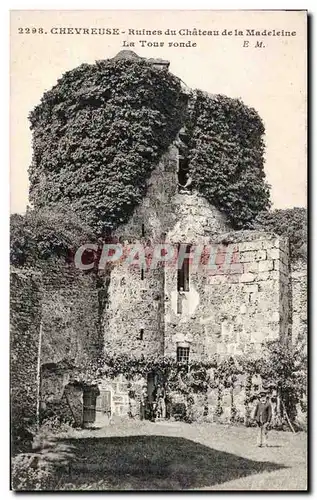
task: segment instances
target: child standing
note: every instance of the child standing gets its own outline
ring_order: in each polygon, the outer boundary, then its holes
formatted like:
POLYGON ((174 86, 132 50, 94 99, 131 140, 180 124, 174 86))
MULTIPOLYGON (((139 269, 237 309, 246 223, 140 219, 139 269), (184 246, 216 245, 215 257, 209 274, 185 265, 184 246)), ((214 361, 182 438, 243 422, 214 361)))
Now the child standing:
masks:
POLYGON ((272 408, 271 404, 270 399, 266 392, 262 391, 259 395, 259 400, 256 406, 254 414, 254 419, 259 427, 258 440, 258 446, 260 447, 267 446, 268 427, 272 419, 272 408))

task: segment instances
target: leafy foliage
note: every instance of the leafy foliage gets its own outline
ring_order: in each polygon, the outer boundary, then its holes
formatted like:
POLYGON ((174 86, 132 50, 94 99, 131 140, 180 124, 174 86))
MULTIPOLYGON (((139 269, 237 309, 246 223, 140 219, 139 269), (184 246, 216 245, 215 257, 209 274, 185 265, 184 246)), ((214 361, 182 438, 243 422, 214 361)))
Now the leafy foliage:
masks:
POLYGON ((234 228, 244 227, 252 221, 259 211, 266 209, 269 204, 269 190, 264 180, 263 159, 263 124, 256 111, 244 105, 241 101, 223 96, 211 96, 200 91, 194 92, 189 96, 182 91, 180 80, 167 71, 155 68, 146 60, 136 56, 129 59, 122 58, 100 61, 92 65, 84 64, 64 74, 55 87, 44 94, 41 102, 30 115, 34 153, 30 173, 30 197, 36 207, 63 205, 74 211, 99 235, 104 235, 108 228, 113 228, 127 221, 134 209, 146 195, 146 182, 161 156, 175 139, 181 128, 185 125, 188 136, 187 152, 195 188, 228 216, 234 228))
POLYGON ((282 399, 285 408, 290 419, 294 422, 296 415, 296 406, 301 400, 303 396, 307 394, 307 355, 303 346, 300 342, 294 345, 275 341, 267 343, 267 354, 266 362, 263 366, 261 375, 268 385, 272 385, 276 388, 279 395, 282 399))
POLYGON ((60 265, 65 267, 65 263, 72 263, 75 252, 82 244, 97 241, 90 229, 82 224, 76 214, 63 210, 44 209, 38 210, 28 210, 25 215, 13 214, 10 221, 10 260, 12 265, 19 267, 42 268, 50 263, 54 266, 60 265))
POLYGON ((264 126, 259 116, 255 110, 246 106, 239 99, 232 99, 222 95, 211 96, 201 91, 196 91, 191 102, 187 124, 189 140, 188 146, 189 150, 190 169, 194 184, 209 202, 224 212, 235 229, 246 228, 259 212, 268 208, 269 204, 269 187, 265 181, 264 164, 263 156, 264 150, 263 136, 264 132, 264 126))
MULTIPOLYGON (((230 389, 231 399, 231 422, 235 422, 238 417, 237 411, 234 401, 234 390, 238 375, 246 375, 245 390, 245 404, 246 410, 245 423, 249 425, 252 382, 252 375, 260 375, 265 385, 277 388, 290 418, 294 422, 296 415, 296 405, 307 392, 306 367, 307 360, 301 345, 293 346, 276 341, 267 344, 262 357, 255 359, 250 359, 242 355, 220 359, 215 356, 207 361, 196 361, 188 365, 184 363, 178 363, 174 358, 150 356, 145 357, 123 354, 108 354, 95 360, 95 363, 90 365, 88 371, 77 367, 72 376, 76 382, 93 384, 106 377, 112 379, 122 374, 131 382, 136 375, 146 377, 148 373, 153 372, 160 373, 167 386, 169 391, 175 391, 183 395, 187 403, 187 409, 189 413, 194 400, 193 395, 198 394, 206 395, 210 389, 218 389, 218 399, 216 413, 219 417, 223 412, 223 389, 230 389), (210 376, 209 369, 214 369, 214 377, 210 376)), ((206 400, 205 406, 208 413, 208 404, 206 400)), ((284 414, 281 408, 281 419, 284 414)))
POLYGON ((291 209, 278 209, 271 211, 266 211, 259 213, 254 223, 254 228, 276 233, 278 235, 286 237, 289 239, 290 249, 290 256, 292 260, 301 259, 307 259, 307 212, 306 208, 300 207, 295 207, 291 209))
POLYGON ((146 181, 160 157, 174 139, 182 123, 187 98, 181 91, 180 81, 170 73, 155 68, 145 60, 139 59, 116 59, 100 61, 93 65, 84 64, 64 75, 53 89, 45 93, 40 104, 30 115, 31 125, 33 132, 33 160, 30 170, 30 196, 36 207, 59 204, 70 207, 99 234, 104 234, 105 227, 113 227, 127 220, 135 207, 145 195, 146 181))
POLYGON ((30 429, 34 424, 36 420, 37 388, 37 367, 39 336, 40 308, 40 291, 36 278, 33 273, 21 274, 15 272, 11 274, 10 299, 10 348, 11 418, 12 450, 14 454, 27 448, 33 437, 30 429))

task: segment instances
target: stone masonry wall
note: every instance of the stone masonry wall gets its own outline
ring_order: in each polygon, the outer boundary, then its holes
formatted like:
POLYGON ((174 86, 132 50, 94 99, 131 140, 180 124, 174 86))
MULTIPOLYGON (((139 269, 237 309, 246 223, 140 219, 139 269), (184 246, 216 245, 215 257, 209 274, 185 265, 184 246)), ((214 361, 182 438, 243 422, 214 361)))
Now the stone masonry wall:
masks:
POLYGON ((165 354, 175 356, 178 343, 187 342, 190 347, 191 359, 205 359, 214 354, 223 355, 244 353, 254 355, 260 352, 262 343, 266 340, 272 340, 287 335, 288 325, 288 259, 285 242, 274 235, 263 233, 247 232, 241 233, 237 232, 232 243, 218 246, 220 250, 217 256, 217 270, 212 272, 207 268, 190 271, 190 292, 184 292, 183 313, 178 315, 175 305, 177 275, 175 269, 167 269, 165 284, 170 300, 165 302, 165 354), (227 252, 230 252, 235 263, 227 270, 222 267, 227 252))
POLYGON ((172 226, 176 220, 176 215, 171 207, 173 197, 177 192, 177 179, 178 149, 173 144, 162 157, 147 183, 147 193, 145 197, 132 215, 128 223, 119 227, 114 235, 121 238, 124 242, 131 241, 147 241, 148 238, 152 241, 159 241, 168 226, 172 226), (144 238, 142 238, 142 224, 144 224, 144 238))
MULTIPOLYGON (((110 284, 108 290, 108 302, 105 312, 105 352, 142 354, 163 354, 164 346, 164 271, 160 269, 153 270, 145 269, 142 279, 140 266, 126 268, 122 265, 118 265, 111 271, 110 284)), ((120 227, 114 234, 125 248, 132 244, 138 243, 144 247, 148 244, 152 246, 154 242, 161 241, 166 227, 175 216, 170 207, 172 197, 177 189, 177 148, 171 146, 158 165, 148 182, 147 195, 140 205, 135 211, 127 224, 120 227), (142 236, 142 224, 144 231, 144 236, 142 236)))
POLYGON ((292 342, 294 343, 298 340, 303 342, 305 345, 307 342, 307 263, 301 259, 291 264, 291 287, 290 285, 292 312, 292 342))
MULTIPOLYGON (((210 235, 228 230, 224 216, 197 193, 187 194, 179 194, 177 177, 178 159, 178 149, 173 145, 163 157, 151 177, 148 184, 147 195, 141 204, 135 211, 128 223, 117 230, 114 235, 126 247, 132 244, 140 244, 143 248, 147 244, 153 245, 158 242, 166 242, 176 244, 183 242, 207 242, 210 235), (144 236, 142 236, 142 224, 144 228, 144 236)), ((105 341, 105 352, 142 354, 164 354, 165 302, 168 298, 169 288, 165 286, 166 274, 162 268, 145 270, 142 276, 139 265, 126 267, 122 265, 116 265, 111 273, 108 291, 108 303, 106 308, 104 321, 105 341)))

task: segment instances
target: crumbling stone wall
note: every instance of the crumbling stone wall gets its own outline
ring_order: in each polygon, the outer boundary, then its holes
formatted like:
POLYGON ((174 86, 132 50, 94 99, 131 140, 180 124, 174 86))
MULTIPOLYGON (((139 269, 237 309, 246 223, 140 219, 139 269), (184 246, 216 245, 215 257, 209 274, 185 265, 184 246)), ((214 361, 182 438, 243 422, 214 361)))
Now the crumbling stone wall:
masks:
POLYGON ((98 328, 98 291, 96 287, 95 277, 91 275, 85 275, 80 271, 69 273, 65 265, 64 274, 56 274, 54 282, 49 276, 44 280, 42 295, 42 341, 41 364, 67 362, 71 365, 81 366, 92 361, 97 354, 102 342, 98 328))
POLYGON ((142 376, 135 376, 132 380, 128 380, 122 375, 118 375, 114 380, 103 379, 98 386, 100 393, 97 399, 96 425, 104 425, 108 423, 110 417, 122 417, 139 418, 140 410, 140 403, 142 387, 148 383, 142 376), (110 402, 110 412, 107 413, 102 400, 104 391, 108 391, 108 402, 110 402))
MULTIPOLYGON (((165 242, 173 244, 207 242, 209 235, 218 233, 228 229, 224 216, 204 199, 195 192, 191 194, 178 194, 177 170, 178 166, 178 150, 174 144, 163 157, 150 178, 146 197, 137 209, 128 224, 121 226, 114 234, 125 247, 136 242, 144 246, 147 242, 152 246, 159 242, 165 242), (145 235, 142 238, 142 224, 145 235)), ((166 304, 170 299, 169 295, 174 290, 164 282, 169 275, 161 268, 145 270, 142 279, 139 265, 127 268, 119 264, 111 271, 110 282, 108 289, 108 302, 105 313, 105 351, 141 354, 164 354, 164 338, 166 326, 166 304)))
MULTIPOLYGON (((177 269, 174 264, 158 269, 145 269, 142 280, 139 266, 126 268, 117 264, 112 271, 108 291, 108 302, 105 314, 105 352, 176 356, 177 346, 190 346, 190 360, 206 360, 215 354, 224 357, 230 354, 244 354, 254 357, 260 356, 263 341, 290 337, 291 331, 304 330, 305 321, 303 312, 305 273, 294 267, 290 281, 288 241, 271 233, 251 231, 231 231, 225 216, 209 203, 193 189, 192 193, 179 193, 177 187, 177 149, 173 145, 163 158, 150 179, 147 195, 127 224, 120 227, 115 234, 124 245, 165 242, 176 246, 180 243, 194 246, 205 245, 216 247, 216 269, 190 266, 190 287, 188 292, 183 292, 182 312, 178 312, 177 269), (289 327, 293 318, 293 330, 289 327), (300 289, 300 300, 293 295, 298 295, 300 289), (145 231, 142 236, 142 223, 145 231)), ((232 397, 236 420, 242 421, 252 409, 245 404, 245 375, 235 383, 233 391, 225 389, 222 395, 223 414, 217 415, 218 389, 211 389, 207 396, 209 409, 207 420, 227 422, 232 418, 232 397)), ((106 380, 102 382, 112 392, 112 414, 138 416, 140 391, 143 384, 119 379, 114 381, 106 380)), ((204 417, 205 397, 197 396, 194 404, 198 420, 204 417)))
POLYGON ((307 343, 307 263, 301 259, 292 263, 291 267, 290 284, 290 290, 292 310, 292 322, 291 326, 292 334, 292 342, 294 343, 298 340, 307 343))
MULTIPOLYGON (((190 359, 208 359, 211 355, 246 354, 255 355, 261 351, 261 344, 266 340, 273 340, 288 334, 288 258, 286 242, 274 235, 249 231, 232 233, 230 237, 233 242, 221 246, 221 240, 226 241, 228 235, 220 235, 218 239, 212 240, 211 244, 219 244, 220 251, 217 255, 217 269, 211 272, 208 268, 193 270, 190 277, 190 291, 184 293, 183 303, 188 311, 184 314, 177 314, 173 300, 165 301, 165 354, 175 356, 178 343, 187 342, 190 348, 190 359), (224 266, 225 255, 229 252, 233 262, 227 270, 224 266), (191 307, 194 301, 196 308, 191 307)), ((171 298, 175 292, 177 273, 176 269, 167 269, 165 287, 171 298)))

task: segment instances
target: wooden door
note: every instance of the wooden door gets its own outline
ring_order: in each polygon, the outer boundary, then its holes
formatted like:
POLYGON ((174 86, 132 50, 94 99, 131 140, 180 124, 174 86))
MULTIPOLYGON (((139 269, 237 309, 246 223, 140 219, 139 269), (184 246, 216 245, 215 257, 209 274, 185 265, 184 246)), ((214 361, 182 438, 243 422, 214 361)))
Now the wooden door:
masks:
POLYGON ((96 418, 96 403, 97 395, 95 390, 89 389, 85 389, 83 395, 83 422, 85 426, 85 424, 94 423, 96 418))
POLYGON ((111 392, 112 391, 108 390, 100 389, 100 394, 97 399, 96 406, 96 411, 105 414, 110 418, 111 416, 111 392))

